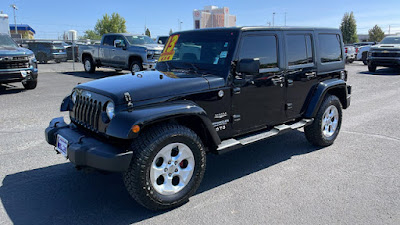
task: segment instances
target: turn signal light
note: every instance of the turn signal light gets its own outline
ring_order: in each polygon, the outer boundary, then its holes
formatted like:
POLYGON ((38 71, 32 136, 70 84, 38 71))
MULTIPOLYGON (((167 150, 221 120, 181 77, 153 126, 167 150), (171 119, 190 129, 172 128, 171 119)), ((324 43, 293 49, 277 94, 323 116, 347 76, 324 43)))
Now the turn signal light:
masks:
POLYGON ((138 125, 133 125, 131 129, 133 133, 138 133, 140 130, 140 126, 138 125))

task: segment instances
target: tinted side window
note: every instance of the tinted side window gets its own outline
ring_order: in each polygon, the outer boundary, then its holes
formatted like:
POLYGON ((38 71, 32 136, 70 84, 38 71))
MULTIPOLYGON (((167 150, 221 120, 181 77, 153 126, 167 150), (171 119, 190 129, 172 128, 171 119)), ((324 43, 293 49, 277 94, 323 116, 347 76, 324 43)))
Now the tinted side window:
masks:
POLYGON ((291 66, 305 64, 313 63, 313 61, 311 39, 310 35, 287 35, 286 38, 287 45, 288 51, 287 49, 288 55, 287 54, 288 61, 288 65, 291 66))
POLYGON ((124 45, 126 45, 125 40, 122 36, 115 36, 115 40, 114 38, 112 45, 114 46, 114 41, 117 40, 121 40, 122 45, 126 46, 124 45))
POLYGON ((278 67, 277 46, 277 40, 275 36, 269 35, 270 36, 264 35, 266 36, 245 36, 243 40, 239 55, 240 59, 249 58, 260 58, 260 68, 274 68, 278 67))
POLYGON ((114 36, 109 35, 109 36, 104 37, 103 45, 112 46, 113 46, 114 36))
POLYGON ((319 42, 320 52, 321 62, 323 63, 341 61, 342 59, 342 52, 340 36, 336 34, 319 34, 319 42))

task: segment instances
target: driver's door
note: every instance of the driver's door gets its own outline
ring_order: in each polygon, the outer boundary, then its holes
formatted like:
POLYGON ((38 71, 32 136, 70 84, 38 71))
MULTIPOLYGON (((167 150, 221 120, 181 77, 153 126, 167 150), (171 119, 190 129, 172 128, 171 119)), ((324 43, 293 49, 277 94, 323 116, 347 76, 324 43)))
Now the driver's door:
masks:
POLYGON ((233 123, 233 129, 238 134, 253 131, 271 125, 275 125, 281 123, 285 120, 285 80, 283 67, 281 62, 282 58, 280 49, 282 45, 280 41, 281 32, 271 32, 249 32, 243 35, 241 42, 237 60, 253 58, 258 58, 260 62, 260 66, 259 75, 240 74, 236 74, 233 83, 232 107, 233 123))
POLYGON ((129 58, 128 53, 126 50, 127 44, 127 42, 123 36, 119 35, 117 35, 113 43, 113 47, 110 52, 110 56, 112 65, 115 67, 125 68, 124 67, 128 60, 127 59, 129 58), (120 41, 121 43, 121 45, 120 46, 116 46, 116 41, 120 41))

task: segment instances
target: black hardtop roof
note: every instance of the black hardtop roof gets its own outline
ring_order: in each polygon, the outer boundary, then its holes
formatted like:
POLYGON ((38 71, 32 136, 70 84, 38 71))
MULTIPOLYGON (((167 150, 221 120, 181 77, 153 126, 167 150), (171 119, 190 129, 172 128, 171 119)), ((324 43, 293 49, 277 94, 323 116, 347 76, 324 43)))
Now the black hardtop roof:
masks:
POLYGON ((245 26, 241 27, 233 27, 213 28, 205 28, 193 30, 179 31, 175 33, 179 33, 196 32, 219 31, 228 31, 226 32, 233 31, 309 31, 336 32, 334 33, 339 32, 341 31, 337 28, 333 28, 315 27, 286 27, 288 26, 282 27, 276 27, 256 26, 245 26))

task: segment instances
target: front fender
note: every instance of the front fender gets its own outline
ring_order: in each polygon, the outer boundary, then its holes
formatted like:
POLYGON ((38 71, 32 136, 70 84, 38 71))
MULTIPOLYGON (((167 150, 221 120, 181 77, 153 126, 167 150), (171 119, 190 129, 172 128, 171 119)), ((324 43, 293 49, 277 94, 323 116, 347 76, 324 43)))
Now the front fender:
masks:
POLYGON ((153 123, 184 116, 195 116, 199 117, 212 138, 214 144, 218 145, 221 141, 218 135, 206 113, 203 109, 192 101, 182 100, 183 101, 168 102, 161 104, 134 109, 131 112, 125 111, 117 113, 110 123, 105 133, 110 136, 122 139, 134 139, 138 134, 132 132, 131 129, 133 125, 139 125, 141 129, 153 123))
POLYGON ((347 108, 350 103, 350 93, 351 87, 347 85, 345 81, 341 79, 331 79, 319 83, 316 88, 311 98, 307 108, 304 115, 305 118, 314 118, 327 93, 331 91, 335 91, 335 93, 341 101, 344 108, 347 108))

